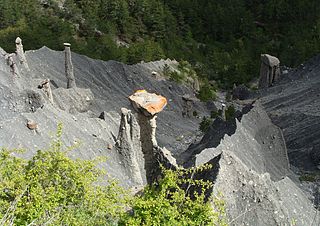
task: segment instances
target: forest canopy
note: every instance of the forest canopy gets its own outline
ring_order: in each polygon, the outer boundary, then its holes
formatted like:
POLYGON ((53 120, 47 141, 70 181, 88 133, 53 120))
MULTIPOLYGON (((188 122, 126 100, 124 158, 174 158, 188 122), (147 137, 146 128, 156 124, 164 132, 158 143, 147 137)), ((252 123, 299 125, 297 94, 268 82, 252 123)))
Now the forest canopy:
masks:
POLYGON ((27 1, 13 0, 2 0, 0 7, 0 46, 8 51, 14 51, 13 42, 16 36, 20 36, 24 41, 25 50, 39 48, 45 45, 52 49, 61 50, 63 42, 71 42, 73 51, 95 58, 106 60, 112 59, 132 64, 142 61, 149 61, 167 57, 190 62, 199 76, 208 81, 213 80, 222 88, 230 88, 234 84, 247 83, 258 74, 260 53, 267 53, 277 56, 283 65, 294 67, 312 56, 320 52, 320 3, 316 0, 214 0, 210 1, 200 0, 55 0, 31 0, 27 1))

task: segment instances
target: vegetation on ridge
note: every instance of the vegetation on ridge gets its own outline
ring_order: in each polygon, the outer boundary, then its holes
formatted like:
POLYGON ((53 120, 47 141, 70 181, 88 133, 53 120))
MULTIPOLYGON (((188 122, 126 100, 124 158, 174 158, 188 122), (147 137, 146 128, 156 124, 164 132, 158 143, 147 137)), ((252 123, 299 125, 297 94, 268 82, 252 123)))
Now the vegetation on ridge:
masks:
POLYGON ((54 49, 62 49, 62 43, 67 41, 71 43, 74 51, 96 58, 107 60, 112 59, 130 63, 155 60, 164 57, 174 58, 179 61, 184 60, 189 61, 203 80, 215 80, 220 87, 231 88, 233 84, 248 83, 253 77, 258 75, 260 53, 269 53, 278 57, 285 66, 296 66, 313 55, 320 52, 320 5, 318 0, 273 0, 269 1, 247 0, 217 0, 211 1, 197 0, 130 0, 101 0, 97 1, 83 0, 31 0, 27 1, 11 0, 2 0, 0 7, 0 46, 9 51, 14 51, 11 44, 16 36, 21 36, 27 49, 34 49, 45 45, 54 49))
POLYGON ((185 178, 182 181, 181 176, 196 170, 201 170, 209 166, 204 166, 199 169, 191 169, 184 172, 175 172, 171 170, 164 170, 163 178, 158 183, 147 187, 142 194, 134 197, 126 190, 119 186, 115 180, 109 179, 107 185, 101 185, 106 183, 105 172, 97 167, 98 159, 92 161, 88 160, 70 159, 67 155, 73 147, 65 149, 61 143, 62 126, 59 125, 56 139, 52 143, 49 149, 45 151, 40 150, 29 160, 14 156, 20 150, 11 150, 1 149, 0 154, 0 225, 179 225, 225 225, 224 203, 219 198, 214 199, 214 210, 210 203, 205 200, 204 192, 212 186, 210 182, 185 178), (200 193, 181 189, 181 182, 191 184, 200 184, 203 189, 200 193))

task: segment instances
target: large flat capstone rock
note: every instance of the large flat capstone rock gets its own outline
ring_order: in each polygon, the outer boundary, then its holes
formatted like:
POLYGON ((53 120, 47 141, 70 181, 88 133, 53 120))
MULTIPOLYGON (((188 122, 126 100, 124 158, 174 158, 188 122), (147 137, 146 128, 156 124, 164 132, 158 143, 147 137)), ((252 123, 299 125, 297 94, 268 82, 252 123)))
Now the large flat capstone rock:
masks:
POLYGON ((153 116, 158 113, 162 111, 167 104, 167 99, 163 96, 152 93, 150 93, 145 90, 137 90, 133 95, 129 96, 129 99, 134 108, 139 112, 141 112, 146 116, 153 116))

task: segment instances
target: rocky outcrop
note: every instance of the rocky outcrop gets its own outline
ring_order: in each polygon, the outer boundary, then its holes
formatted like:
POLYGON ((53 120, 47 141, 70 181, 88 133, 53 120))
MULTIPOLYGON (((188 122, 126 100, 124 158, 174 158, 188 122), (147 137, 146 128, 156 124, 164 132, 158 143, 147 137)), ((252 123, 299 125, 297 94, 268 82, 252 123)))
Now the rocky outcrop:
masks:
POLYGON ((165 167, 173 168, 177 166, 174 159, 168 150, 160 148, 157 143, 156 136, 156 131, 157 125, 156 123, 157 113, 161 112, 166 105, 167 101, 165 97, 148 92, 144 90, 139 90, 129 97, 132 105, 138 113, 138 120, 140 128, 140 133, 141 147, 144 157, 145 168, 147 180, 148 183, 151 184, 156 181, 161 173, 160 165, 164 164, 165 167))
MULTIPOLYGON (((176 167, 175 160, 166 149, 158 147, 165 145, 177 156, 193 139, 200 122, 197 118, 182 118, 183 104, 182 96, 186 94, 192 95, 192 90, 169 81, 154 79, 143 65, 128 66, 114 61, 105 62, 92 59, 73 53, 73 62, 79 88, 63 89, 65 85, 64 56, 64 52, 52 51, 46 47, 36 51, 25 52, 31 71, 27 79, 22 76, 14 82, 4 58, 0 58, 0 145, 9 148, 24 148, 28 151, 23 155, 30 159, 35 151, 40 149, 45 150, 52 139, 51 134, 55 132, 58 121, 64 124, 62 143, 68 146, 76 146, 76 150, 70 152, 70 156, 75 158, 90 159, 99 156, 107 156, 107 161, 98 165, 114 177, 118 178, 121 184, 127 187, 136 186, 147 181, 144 171, 149 170, 148 179, 151 182, 156 180, 159 173, 159 162, 168 167, 176 167), (128 108, 129 103, 127 97, 134 91, 143 88, 163 94, 167 97, 167 106, 160 114, 147 112, 150 107, 138 107, 138 117, 128 111, 121 112, 122 120, 116 110, 124 106, 128 108), (46 78, 50 78, 52 89, 54 104, 49 104, 42 91, 36 87, 46 78), (42 133, 35 133, 26 126, 28 120, 35 121, 42 133), (145 153, 150 154, 149 165, 140 161, 139 157, 145 159, 145 153), (97 117, 104 111, 103 120, 97 117), (158 125, 156 134, 155 121, 158 125), (143 152, 143 148, 150 151, 143 152), (138 133, 137 123, 140 129, 138 133), (139 138, 141 146, 139 150, 139 138)), ((213 181, 215 185, 213 192, 223 192, 230 224, 239 225, 246 223, 252 225, 283 225, 295 218, 298 225, 308 225, 319 222, 311 203, 288 177, 291 173, 287 168, 287 163, 280 129, 271 124, 262 108, 257 105, 253 110, 234 121, 224 121, 219 118, 214 123, 215 127, 210 129, 210 134, 206 134, 198 148, 185 156, 190 166, 210 163, 215 167, 210 171, 195 176, 213 181)), ((272 97, 281 91, 276 85, 267 90, 272 97)), ((206 112, 204 104, 195 103, 194 107, 197 112, 206 112)), ((269 98, 275 102, 264 105, 270 108, 282 108, 276 104, 282 101, 269 98)), ((316 141, 317 130, 312 130, 308 135, 300 134, 302 140, 310 135, 316 141)), ((303 114, 316 129, 317 121, 307 114, 303 114)), ((164 107, 163 102, 157 106, 155 113, 164 107)), ((309 99, 301 94, 297 102, 309 99)), ((318 83, 316 79, 311 81, 316 89, 318 83)), ((285 140, 287 131, 292 132, 294 128, 284 131, 285 140)), ((309 114, 316 116, 316 109, 309 114)), ((304 126, 303 131, 308 127, 304 126)))
POLYGON ((43 89, 44 92, 49 101, 53 104, 54 103, 53 100, 52 89, 51 91, 50 80, 48 79, 46 79, 42 81, 38 87, 39 89, 43 89))
POLYGON ((190 117, 194 116, 194 103, 200 100, 198 100, 198 99, 189 95, 184 95, 182 96, 183 104, 183 111, 182 113, 183 117, 187 117, 191 118, 190 117))
POLYGON ((144 165, 145 161, 143 157, 142 149, 141 144, 140 127, 135 117, 131 112, 131 111, 125 108, 121 108, 121 119, 119 131, 117 139, 116 146, 119 151, 121 158, 126 170, 127 170, 128 174, 132 179, 133 183, 138 186, 142 186, 146 182, 145 176, 145 172, 144 165))
POLYGON ((20 72, 16 64, 16 55, 13 53, 9 54, 6 54, 5 57, 10 68, 10 73, 11 71, 12 76, 16 77, 20 77, 20 72))
POLYGON ((268 54, 261 54, 261 64, 260 73, 259 88, 265 88, 269 87, 275 82, 279 79, 280 73, 280 63, 279 59, 275 57, 268 54))
POLYGON ((274 181, 269 173, 258 173, 239 159, 231 150, 226 150, 221 153, 221 158, 219 162, 219 171, 216 178, 213 194, 217 194, 222 193, 226 204, 226 210, 229 221, 229 225, 255 225, 259 226, 270 225, 316 225, 320 223, 319 214, 310 201, 297 185, 290 180, 287 176, 278 181, 274 181))
POLYGON ((285 141, 281 129, 272 124, 266 113, 258 101, 251 107, 249 106, 243 109, 242 115, 232 121, 224 121, 219 118, 216 119, 203 139, 197 144, 190 147, 182 157, 189 156, 184 163, 185 167, 198 166, 215 161, 212 170, 201 177, 214 182, 213 195, 223 194, 223 198, 226 204, 226 209, 230 225, 289 225, 294 218, 297 225, 311 225, 315 222, 320 222, 317 212, 308 198, 290 178, 293 174, 290 170, 285 141))
POLYGON ((317 172, 320 168, 320 163, 319 158, 314 158, 319 153, 320 141, 320 100, 319 96, 320 80, 319 74, 320 68, 320 55, 318 55, 296 69, 291 71, 287 74, 282 76, 281 80, 274 86, 266 90, 260 90, 258 95, 273 123, 282 128, 287 145, 290 162, 296 169, 304 171, 312 171, 317 172))
POLYGON ((272 123, 264 111, 259 103, 255 103, 254 107, 246 114, 242 116, 241 121, 235 118, 235 130, 233 134, 224 136, 217 147, 211 147, 206 144, 206 148, 196 155, 195 165, 200 165, 204 163, 208 160, 216 156, 215 152, 222 152, 225 150, 230 150, 248 167, 260 174, 268 172, 273 180, 278 180, 286 176, 289 171, 289 162, 287 154, 286 146, 281 129, 274 125, 272 123))
POLYGON ((65 51, 65 73, 67 80, 67 89, 76 87, 75 79, 74 75, 74 71, 71 56, 71 51, 70 46, 72 45, 68 43, 64 43, 65 51))
POLYGON ((31 71, 30 70, 25 54, 23 47, 22 41, 20 37, 17 37, 15 41, 16 47, 16 51, 17 57, 19 61, 27 71, 31 71))
MULTIPOLYGON (((158 129, 157 127, 156 141, 158 147, 154 149, 156 159, 160 159, 163 165, 169 165, 174 159, 169 152, 159 146, 164 146, 175 152, 186 147, 192 138, 198 127, 198 120, 194 118, 186 119, 181 116, 182 102, 181 96, 185 94, 191 94, 192 90, 184 86, 177 85, 170 81, 159 81, 152 78, 146 68, 140 65, 134 65, 130 66, 112 61, 107 62, 91 59, 84 56, 72 53, 74 70, 77 76, 77 88, 66 89, 65 62, 65 51, 54 51, 44 47, 39 50, 25 52, 30 69, 27 75, 25 70, 21 70, 22 76, 13 78, 5 58, 6 52, 0 48, 0 146, 8 148, 22 148, 27 151, 22 155, 31 158, 35 151, 40 149, 46 150, 51 141, 57 125, 60 121, 63 125, 62 143, 67 146, 76 146, 75 150, 69 152, 70 156, 75 158, 90 159, 100 156, 106 156, 107 160, 99 165, 112 177, 119 179, 122 186, 129 187, 137 186, 137 180, 128 173, 127 164, 115 144, 122 115, 116 110, 122 107, 129 107, 128 97, 135 90, 145 87, 158 93, 165 93, 168 98, 167 106, 157 118, 158 129), (50 86, 54 102, 52 105, 44 90, 40 90, 39 86, 46 79, 50 79, 50 86), (40 131, 30 130, 27 126, 28 119, 36 122, 40 131), (176 137, 181 134, 186 135, 177 141, 176 137), (103 112, 103 121, 98 116, 103 112)), ((198 112, 202 111, 202 103, 198 103, 194 107, 198 112)), ((23 65, 16 63, 18 69, 23 69, 23 65)), ((141 172, 145 179, 144 165, 141 172)))
POLYGON ((233 99, 244 100, 249 99, 251 95, 251 92, 250 91, 245 85, 241 84, 241 85, 234 87, 232 91, 232 97, 233 99))

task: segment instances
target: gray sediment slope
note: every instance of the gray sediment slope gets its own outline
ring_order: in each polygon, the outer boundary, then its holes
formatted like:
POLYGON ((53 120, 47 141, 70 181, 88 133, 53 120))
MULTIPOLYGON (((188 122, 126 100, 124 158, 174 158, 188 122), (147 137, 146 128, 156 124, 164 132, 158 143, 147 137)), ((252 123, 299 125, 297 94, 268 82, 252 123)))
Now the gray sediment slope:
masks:
MULTIPOLYGON (((122 107, 130 108, 128 96, 138 89, 142 89, 163 94, 168 100, 168 106, 158 117, 158 130, 157 134, 159 145, 164 146, 171 150, 175 150, 174 154, 186 148, 193 139, 199 124, 199 118, 182 118, 183 102, 181 96, 188 94, 192 95, 192 89, 164 80, 160 81, 152 78, 151 73, 152 65, 147 67, 142 64, 129 66, 118 62, 94 60, 84 56, 72 53, 77 88, 66 89, 67 84, 64 69, 64 52, 54 51, 44 47, 35 51, 28 51, 26 54, 31 71, 26 71, 19 65, 21 77, 14 77, 11 73, 4 56, 0 56, 0 147, 13 148, 23 148, 27 150, 25 156, 30 157, 39 149, 47 149, 60 121, 63 125, 63 143, 68 146, 80 143, 80 146, 70 153, 72 156, 87 159, 92 159, 98 156, 105 156, 109 159, 100 166, 107 170, 110 175, 119 179, 125 185, 131 187, 135 185, 128 176, 120 157, 115 147, 115 138, 118 134, 120 122, 120 111, 122 107), (54 104, 50 103, 42 90, 38 89, 40 82, 46 78, 50 78, 54 104), (37 130, 29 130, 26 125, 29 119, 39 124, 37 130), (101 112, 105 112, 105 120, 98 118, 101 112)), ((205 108, 199 103, 195 103, 195 109, 199 112, 205 112, 205 108)))
POLYGON ((291 164, 300 170, 307 171, 319 171, 320 163, 320 76, 320 55, 318 55, 296 69, 291 71, 286 75, 282 75, 281 80, 272 87, 260 91, 261 101, 273 123, 280 127, 283 131, 287 145, 289 158, 291 164))
MULTIPOLYGON (((299 225, 316 225, 320 224, 319 215, 301 189, 288 178, 291 174, 286 148, 287 143, 290 157, 290 152, 294 146, 290 141, 293 134, 294 124, 287 118, 287 127, 276 126, 272 123, 263 107, 266 107, 271 119, 277 122, 272 113, 284 103, 275 104, 281 89, 272 87, 261 101, 256 103, 238 119, 228 124, 222 121, 216 121, 214 125, 198 144, 193 145, 184 152, 188 145, 193 141, 199 125, 199 118, 182 118, 183 104, 182 95, 193 95, 193 91, 187 87, 162 79, 152 77, 152 70, 158 71, 163 62, 127 66, 119 62, 94 60, 78 54, 72 54, 74 66, 77 88, 66 89, 66 80, 64 72, 64 53, 44 48, 26 53, 31 72, 25 71, 21 68, 21 77, 13 77, 4 57, 0 56, 0 147, 24 148, 28 151, 23 156, 30 157, 39 149, 47 148, 60 121, 64 124, 63 143, 68 146, 82 143, 69 155, 86 159, 92 159, 99 156, 105 156, 109 159, 101 165, 110 175, 119 179, 124 186, 131 187, 136 185, 129 176, 119 153, 115 147, 115 137, 118 133, 120 120, 120 108, 124 107, 131 108, 127 97, 139 88, 164 95, 168 100, 168 105, 164 111, 159 114, 157 138, 160 146, 165 146, 176 156, 180 156, 179 162, 189 166, 212 162, 216 163, 211 179, 215 180, 214 193, 223 192, 231 225, 290 225, 294 220, 299 225), (42 91, 37 88, 41 81, 50 78, 53 91, 54 104, 51 104, 42 91), (26 126, 27 120, 32 120, 38 123, 38 130, 29 130, 26 126), (105 120, 97 118, 101 112, 105 112, 105 120), (285 144, 280 127, 284 129, 285 144)), ((198 113, 207 114, 206 109, 201 103, 194 103, 194 108, 198 113)), ((316 117, 318 113, 314 111, 304 112, 310 119, 316 117)), ((295 88, 288 88, 286 82, 283 89, 288 89, 287 94, 295 88)), ((300 131, 307 126, 301 123, 300 131)), ((316 78, 312 83, 317 87, 316 78)), ((302 135, 305 141, 308 135, 302 135)), ((289 102, 288 106, 296 106, 289 102)), ((302 89, 297 85, 295 89, 302 89)))
POLYGON ((209 162, 213 159, 218 159, 215 166, 216 176, 215 176, 213 193, 216 194, 222 193, 226 204, 228 218, 231 225, 289 225, 296 221, 296 225, 318 225, 320 222, 319 213, 314 207, 312 203, 299 187, 290 178, 293 174, 289 168, 289 161, 285 143, 281 129, 273 124, 265 111, 258 101, 253 106, 251 110, 234 121, 226 122, 218 119, 214 125, 226 132, 218 144, 215 142, 210 142, 217 128, 210 128, 208 132, 200 142, 199 144, 192 146, 186 151, 193 151, 194 155, 189 156, 189 160, 186 161, 187 165, 193 165, 198 166, 209 162), (197 151, 197 146, 202 148, 197 151))

